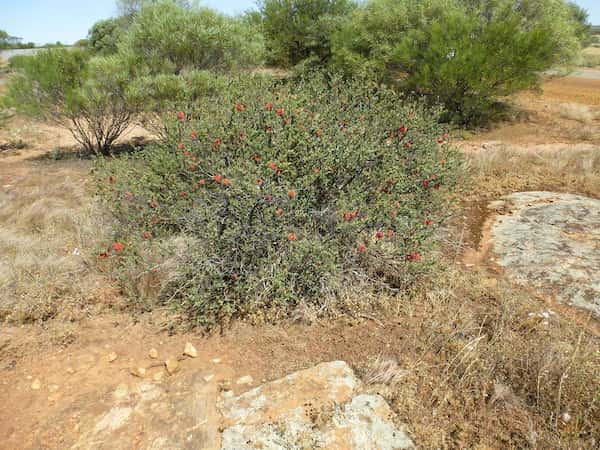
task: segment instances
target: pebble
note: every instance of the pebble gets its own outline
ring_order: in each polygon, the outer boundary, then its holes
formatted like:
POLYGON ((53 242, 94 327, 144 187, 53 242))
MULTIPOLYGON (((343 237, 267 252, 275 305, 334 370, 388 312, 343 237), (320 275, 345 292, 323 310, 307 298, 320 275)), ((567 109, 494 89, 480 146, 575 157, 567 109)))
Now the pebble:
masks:
POLYGON ((115 352, 112 352, 108 354, 107 358, 108 362, 112 363, 113 362, 117 359, 118 356, 117 355, 115 352))
POLYGON ((193 344, 192 344, 189 342, 188 341, 185 345, 184 351, 184 355, 189 356, 193 358, 196 358, 198 355, 197 351, 193 344))
POLYGON ((119 384, 113 394, 114 399, 121 399, 126 398, 129 394, 129 390, 127 385, 125 384, 119 384))
POLYGON ((146 375, 146 369, 142 367, 138 367, 130 370, 130 373, 134 376, 142 378, 146 375))
POLYGON ((253 379, 251 376, 247 375, 240 378, 236 381, 236 384, 241 385, 248 385, 253 383, 253 379))
POLYGON ((69 367, 66 370, 66 372, 69 374, 74 374, 75 372, 75 370, 73 368, 69 367))
POLYGON ((162 380, 164 376, 164 372, 160 371, 162 372, 158 372, 153 376, 153 380, 158 382, 162 380))
POLYGON ((212 363, 217 364, 221 363, 222 360, 220 358, 216 358, 211 360, 212 363))
POLYGON ((214 378, 214 375, 212 374, 208 375, 203 377, 204 381, 208 383, 209 382, 214 378))
POLYGON ((153 359, 157 359, 158 357, 158 351, 154 348, 153 348, 149 350, 148 356, 153 359))
POLYGON ((41 387, 41 383, 39 379, 35 379, 31 385, 31 389, 34 390, 39 390, 41 387))
POLYGON ((179 369, 179 362, 175 359, 168 359, 165 361, 165 365, 168 373, 171 375, 178 371, 179 369))

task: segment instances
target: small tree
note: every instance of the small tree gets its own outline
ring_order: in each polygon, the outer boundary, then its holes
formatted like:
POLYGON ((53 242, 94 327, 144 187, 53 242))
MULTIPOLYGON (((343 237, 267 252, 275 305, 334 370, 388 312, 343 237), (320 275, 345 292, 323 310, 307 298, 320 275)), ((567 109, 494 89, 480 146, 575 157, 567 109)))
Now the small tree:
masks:
POLYGON ((97 154, 108 154, 112 145, 127 128, 133 119, 134 111, 127 100, 125 92, 127 75, 117 57, 97 58, 90 60, 86 52, 79 49, 55 49, 40 51, 37 55, 19 59, 17 75, 10 80, 8 96, 11 104, 24 113, 45 119, 69 130, 75 139, 86 149, 97 154))
POLYGON ((331 36, 339 27, 342 18, 348 15, 355 5, 351 0, 263 0, 259 3, 263 21, 263 28, 266 40, 270 63, 285 66, 292 66, 310 58, 320 63, 327 62, 331 55, 331 36))

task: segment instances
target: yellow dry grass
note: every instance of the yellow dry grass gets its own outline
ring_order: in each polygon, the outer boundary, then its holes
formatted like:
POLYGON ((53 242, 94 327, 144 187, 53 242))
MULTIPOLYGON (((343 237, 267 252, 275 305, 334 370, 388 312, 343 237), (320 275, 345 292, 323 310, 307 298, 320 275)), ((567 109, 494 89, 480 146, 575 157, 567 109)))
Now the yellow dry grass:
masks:
POLYGON ((70 320, 80 317, 91 304, 97 303, 98 297, 105 289, 100 276, 92 270, 91 254, 106 231, 96 207, 86 191, 86 178, 87 166, 80 162, 37 162, 22 166, 18 164, 5 165, 0 172, 0 318, 19 323, 48 319, 59 315, 70 320))

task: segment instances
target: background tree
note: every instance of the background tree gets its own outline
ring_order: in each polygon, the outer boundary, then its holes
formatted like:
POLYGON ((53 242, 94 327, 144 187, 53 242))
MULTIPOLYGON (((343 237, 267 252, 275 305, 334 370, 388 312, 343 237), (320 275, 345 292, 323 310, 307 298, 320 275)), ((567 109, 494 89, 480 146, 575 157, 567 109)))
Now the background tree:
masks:
POLYGON ((575 22, 569 5, 562 0, 532 0, 525 2, 510 0, 373 0, 356 11, 334 39, 334 65, 351 75, 371 76, 396 84, 406 92, 420 95, 444 104, 455 121, 472 124, 486 120, 494 99, 531 86, 537 82, 542 72, 558 64, 564 64, 576 57, 580 48, 575 22))
POLYGON ((319 62, 326 62, 331 56, 331 36, 339 28, 341 20, 348 15, 355 5, 353 1, 347 0, 260 0, 259 6, 263 19, 262 27, 265 36, 269 62, 273 64, 285 66, 293 66, 309 58, 315 59, 319 62))
POLYGON ((127 21, 121 17, 119 18, 112 18, 96 22, 88 32, 88 46, 92 52, 103 55, 113 54, 117 52, 119 40, 125 32, 127 28, 127 21))

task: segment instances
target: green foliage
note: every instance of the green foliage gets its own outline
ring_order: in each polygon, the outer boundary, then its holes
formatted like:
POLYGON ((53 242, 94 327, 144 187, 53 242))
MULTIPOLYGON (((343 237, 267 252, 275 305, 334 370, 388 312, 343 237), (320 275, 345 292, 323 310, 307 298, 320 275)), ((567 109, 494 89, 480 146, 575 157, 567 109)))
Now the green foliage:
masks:
POLYGON ((0 49, 21 49, 34 48, 36 43, 31 42, 23 43, 21 38, 15 37, 10 35, 5 31, 0 29, 0 49))
POLYGON ((328 61, 331 55, 331 38, 333 34, 340 26, 341 21, 347 16, 354 7, 354 2, 350 0, 262 0, 259 4, 261 13, 263 17, 263 26, 270 63, 286 67, 293 66, 309 59, 322 63, 328 61))
POLYGON ((259 33, 246 22, 240 19, 230 18, 206 8, 186 10, 169 1, 163 1, 144 7, 137 13, 120 46, 121 53, 138 74, 162 74, 166 73, 179 74, 188 69, 226 69, 257 64, 261 62, 263 50, 263 44, 259 33))
POLYGON ((589 15, 587 11, 575 3, 570 1, 569 6, 574 22, 575 32, 577 37, 580 42, 582 47, 584 48, 588 46, 593 42, 592 27, 591 23, 589 21, 589 15))
MULTIPOLYGON (((224 320, 271 308, 285 312, 302 301, 322 307, 340 293, 341 287, 355 276, 382 276, 391 284, 399 285, 424 267, 417 261, 426 254, 435 225, 443 219, 447 193, 455 187, 458 161, 435 118, 420 105, 407 102, 391 90, 363 81, 327 80, 318 74, 303 80, 281 84, 263 77, 247 76, 235 82, 220 78, 213 80, 214 89, 199 97, 194 107, 165 118, 168 136, 160 142, 125 158, 99 162, 97 169, 99 192, 119 221, 116 238, 126 246, 119 254, 123 261, 141 260, 153 242, 181 237, 186 244, 161 296, 189 313, 200 324, 210 326, 224 320), (215 88, 227 81, 227 89, 215 88)), ((162 264, 141 270, 168 270, 162 264)))
POLYGON ((21 112, 56 123, 68 129, 77 141, 90 151, 105 154, 109 153, 111 145, 122 133, 132 120, 134 111, 126 96, 128 73, 124 70, 116 57, 96 58, 90 59, 86 50, 76 49, 50 49, 41 51, 34 55, 11 61, 18 69, 16 74, 10 79, 8 87, 8 98, 11 105, 21 112))
POLYGON ((334 42, 334 64, 349 74, 371 75, 380 80, 397 83, 405 91, 427 96, 434 101, 441 101, 453 115, 452 119, 465 123, 477 123, 484 120, 495 98, 535 85, 541 72, 557 64, 568 62, 577 55, 579 45, 571 10, 563 0, 557 0, 520 2, 518 6, 511 0, 373 0, 354 13, 352 18, 336 36, 334 42))
POLYGON ((128 22, 122 18, 112 18, 110 19, 102 20, 94 24, 88 33, 88 48, 94 53, 102 55, 107 55, 116 53, 118 49, 118 43, 121 37, 124 33, 128 22))

